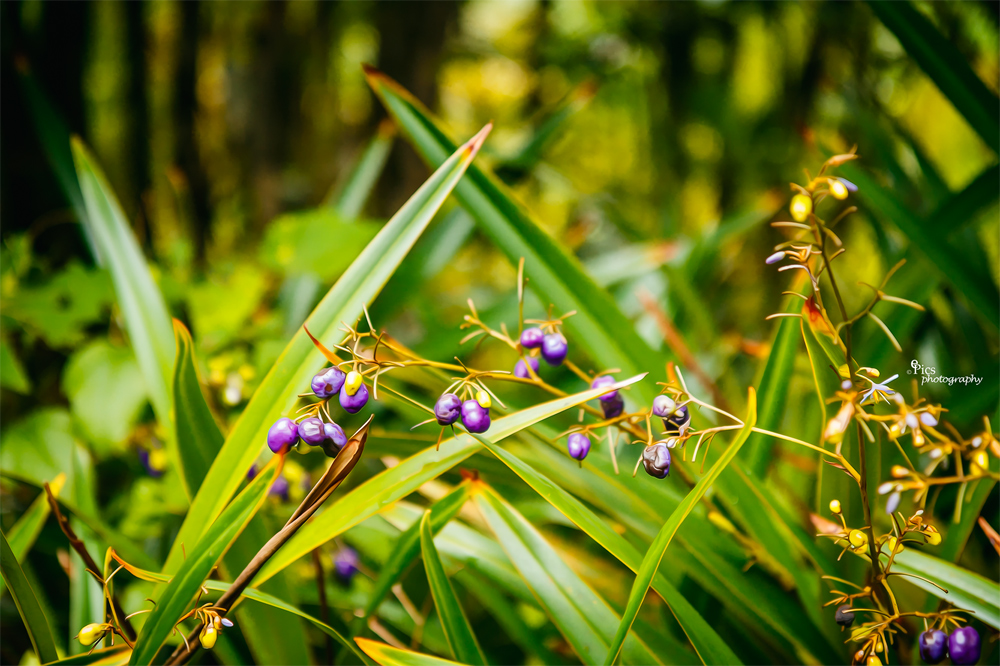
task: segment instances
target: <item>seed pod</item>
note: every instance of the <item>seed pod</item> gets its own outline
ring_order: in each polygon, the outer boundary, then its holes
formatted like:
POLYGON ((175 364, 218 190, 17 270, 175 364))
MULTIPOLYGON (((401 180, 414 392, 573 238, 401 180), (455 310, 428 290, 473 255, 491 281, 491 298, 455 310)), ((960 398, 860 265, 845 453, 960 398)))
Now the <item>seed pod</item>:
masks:
POLYGON ((836 609, 835 618, 836 623, 842 627, 849 628, 853 623, 855 619, 855 615, 850 604, 843 604, 836 609))
POLYGON ((200 633, 199 638, 202 647, 206 649, 212 649, 216 643, 218 635, 218 631, 212 622, 205 625, 200 633))
POLYGON ((653 477, 662 479, 669 475, 671 462, 671 456, 669 450, 665 444, 661 442, 657 442, 644 448, 642 459, 643 466, 648 474, 653 477))
POLYGON ((858 529, 850 530, 849 539, 851 546, 858 550, 864 548, 868 542, 868 537, 866 533, 858 529))

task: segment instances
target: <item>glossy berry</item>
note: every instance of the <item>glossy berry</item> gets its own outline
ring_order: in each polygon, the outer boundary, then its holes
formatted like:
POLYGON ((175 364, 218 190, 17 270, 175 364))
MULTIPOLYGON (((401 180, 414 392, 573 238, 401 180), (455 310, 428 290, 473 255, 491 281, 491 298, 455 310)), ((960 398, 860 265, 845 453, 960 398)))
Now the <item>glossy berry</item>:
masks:
POLYGON ((307 444, 311 446, 316 446, 321 445, 326 438, 326 434, 323 421, 317 417, 310 417, 305 419, 298 424, 298 436, 307 444))
POLYGON ((918 641, 919 653, 923 662, 930 664, 936 664, 943 660, 947 655, 948 641, 948 636, 941 630, 930 630, 920 634, 918 641))
POLYGON ((339 451, 347 442, 346 436, 342 428, 337 423, 324 423, 325 438, 321 445, 325 454, 329 457, 335 457, 339 451))
POLYGON ((491 422, 488 409, 483 408, 477 400, 468 400, 462 403, 461 410, 461 418, 464 426, 470 433, 484 433, 489 429, 491 422))
POLYGON ((359 560, 355 551, 348 547, 343 547, 333 556, 334 572, 338 580, 345 585, 349 583, 358 569, 359 560))
POLYGON ((274 453, 286 452, 297 442, 299 434, 297 423, 286 417, 281 417, 271 427, 268 432, 267 441, 270 450, 274 453))
POLYGON ((581 432, 576 432, 569 435, 567 444, 569 455, 576 460, 583 460, 589 453, 591 446, 591 442, 588 436, 581 432))
POLYGON ((314 376, 311 382, 311 388, 314 394, 320 398, 328 398, 338 393, 344 384, 347 375, 337 367, 334 366, 321 371, 314 376))
POLYGON ((290 486, 288 480, 283 476, 279 476, 272 484, 268 493, 271 496, 276 497, 283 501, 288 501, 290 486))
POLYGON ((516 364, 513 372, 516 377, 527 379, 531 378, 527 368, 529 365, 537 377, 539 366, 539 362, 537 357, 525 357, 525 359, 519 360, 516 364), (527 365, 525 364, 525 360, 527 360, 527 365))
POLYGON ((491 397, 489 393, 484 390, 479 390, 476 394, 475 399, 484 409, 488 409, 491 407, 492 403, 491 397))
POLYGON ((620 395, 618 395, 613 400, 605 401, 601 401, 601 406, 606 419, 614 418, 622 414, 624 409, 624 402, 620 395))
POLYGON ((665 429, 680 432, 686 429, 690 425, 691 417, 687 405, 679 405, 673 412, 664 419, 665 429))
POLYGON ((981 652, 981 642, 979 634, 973 627, 966 626, 954 630, 948 638, 948 652, 953 663, 957 665, 969 665, 976 664, 979 660, 981 652))
POLYGON ((206 649, 212 649, 216 643, 218 634, 218 631, 213 622, 205 625, 199 635, 199 640, 202 647, 206 649))
POLYGON ((855 615, 850 604, 843 604, 836 609, 835 616, 835 620, 838 625, 849 628, 854 623, 855 615))
POLYGON ((348 387, 347 382, 341 389, 339 395, 339 401, 341 405, 347 412, 352 414, 356 413, 362 409, 368 401, 369 393, 365 384, 360 384, 353 395, 347 392, 348 387))
POLYGON ((669 475, 671 462, 671 456, 668 448, 664 443, 658 442, 645 448, 642 457, 642 463, 647 473, 651 476, 662 479, 669 475))
MULTIPOLYGON (((616 382, 613 377, 609 375, 603 375, 594 379, 591 384, 591 388, 599 388, 612 385, 616 382)), ((618 391, 614 390, 600 396, 599 399, 603 402, 607 402, 614 401, 618 396, 618 391)))
POLYGON ((95 623, 91 623, 83 627, 78 633, 77 638, 83 646, 91 646, 103 637, 107 630, 107 625, 95 623))
POLYGON ((652 410, 654 415, 659 417, 664 418, 673 413, 676 408, 676 402, 669 396, 660 394, 654 400, 652 410))
POLYGON ((536 348, 542 345, 544 336, 543 332, 538 327, 525 329, 521 334, 520 339, 521 346, 528 349, 536 348))
POLYGON ((557 366, 561 364, 566 357, 568 350, 568 343, 565 337, 560 333, 555 333, 544 336, 541 347, 541 354, 544 360, 551 366, 557 366))
POLYGON ((461 414, 462 401, 457 395, 450 393, 446 393, 441 395, 434 407, 434 411, 438 424, 445 426, 455 423, 459 418, 461 414))

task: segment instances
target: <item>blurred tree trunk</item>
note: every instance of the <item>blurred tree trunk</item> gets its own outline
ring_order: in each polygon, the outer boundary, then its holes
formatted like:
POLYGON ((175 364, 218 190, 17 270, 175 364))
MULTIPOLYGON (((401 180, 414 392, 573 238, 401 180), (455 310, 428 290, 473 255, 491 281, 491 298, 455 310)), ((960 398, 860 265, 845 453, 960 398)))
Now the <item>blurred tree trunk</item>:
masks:
POLYGON ((130 2, 125 4, 126 20, 126 50, 129 70, 127 96, 131 134, 127 143, 131 147, 130 166, 136 198, 134 225, 142 232, 138 235, 149 243, 151 237, 146 228, 149 215, 144 203, 150 188, 149 111, 147 96, 146 37, 144 14, 144 4, 139 2, 130 2))
MULTIPOLYGON (((443 57, 444 45, 461 6, 455 2, 376 2, 375 24, 380 36, 379 68, 402 85, 433 110, 437 103, 437 85, 436 76, 443 57)), ((378 203, 376 214, 387 216, 397 210, 428 176, 428 168, 406 141, 398 141, 386 166, 386 172, 380 182, 376 196, 378 203)), ((381 108, 373 118, 373 126, 386 114, 381 108)))

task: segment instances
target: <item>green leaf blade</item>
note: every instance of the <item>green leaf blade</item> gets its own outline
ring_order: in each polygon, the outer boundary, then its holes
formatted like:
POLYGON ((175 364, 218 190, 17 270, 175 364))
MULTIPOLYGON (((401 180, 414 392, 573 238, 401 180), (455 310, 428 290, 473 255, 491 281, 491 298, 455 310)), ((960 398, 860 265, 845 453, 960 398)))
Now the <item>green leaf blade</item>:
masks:
POLYGON ((176 348, 176 355, 172 380, 174 412, 174 429, 180 456, 185 462, 185 471, 189 487, 196 493, 200 488, 205 475, 222 446, 224 438, 205 399, 195 362, 194 343, 186 327, 179 320, 173 320, 176 348))
POLYGON ((974 611, 975 617, 996 629, 1000 629, 1000 600, 996 583, 978 574, 941 559, 931 556, 912 548, 907 548, 895 555, 892 572, 909 574, 904 579, 937 597, 950 603, 956 607, 974 611))
POLYGON ((45 663, 55 661, 59 658, 49 624, 36 595, 28 581, 5 535, 0 531, 0 570, 26 628, 30 639, 40 662, 45 663))

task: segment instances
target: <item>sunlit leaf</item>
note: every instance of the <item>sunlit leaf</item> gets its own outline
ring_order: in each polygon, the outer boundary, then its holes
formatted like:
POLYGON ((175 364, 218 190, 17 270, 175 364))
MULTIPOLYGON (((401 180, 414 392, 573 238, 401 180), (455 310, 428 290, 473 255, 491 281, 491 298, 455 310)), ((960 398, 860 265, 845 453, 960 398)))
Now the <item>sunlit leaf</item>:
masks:
POLYGON ((363 638, 356 638, 356 642, 361 649, 381 666, 456 666, 456 662, 404 649, 393 647, 383 643, 363 638))
POLYGON ((907 548, 895 555, 892 572, 910 574, 897 580, 904 579, 958 608, 975 611, 974 617, 996 629, 1000 629, 1000 602, 997 591, 997 583, 978 574, 912 548, 907 548))

